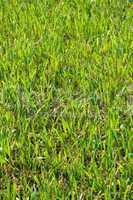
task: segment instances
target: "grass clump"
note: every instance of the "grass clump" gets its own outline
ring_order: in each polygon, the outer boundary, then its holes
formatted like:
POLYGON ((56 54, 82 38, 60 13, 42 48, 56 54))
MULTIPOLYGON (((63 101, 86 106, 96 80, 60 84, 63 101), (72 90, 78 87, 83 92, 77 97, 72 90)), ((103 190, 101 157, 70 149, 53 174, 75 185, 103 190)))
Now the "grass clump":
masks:
POLYGON ((133 164, 132 160, 133 154, 133 119, 132 121, 133 113, 133 69, 133 44, 132 40, 133 36, 133 26, 132 19, 133 15, 131 2, 123 1, 111 1, 103 0, 99 1, 65 0, 26 0, 28 1, 15 0, 9 1, 1 0, 0 5, 0 97, 0 111, 1 115, 0 126, 0 199, 9 199, 13 200, 20 199, 78 199, 82 200, 87 199, 98 200, 129 200, 133 199, 133 189, 132 184, 133 164))

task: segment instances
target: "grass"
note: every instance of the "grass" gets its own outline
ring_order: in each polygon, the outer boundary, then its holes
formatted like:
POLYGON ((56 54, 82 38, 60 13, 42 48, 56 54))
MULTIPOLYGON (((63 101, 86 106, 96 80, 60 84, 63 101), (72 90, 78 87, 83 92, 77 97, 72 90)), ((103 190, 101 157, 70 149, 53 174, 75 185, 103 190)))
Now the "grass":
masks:
POLYGON ((43 200, 48 199, 52 200, 56 199, 89 200, 129 200, 133 199, 133 186, 132 182, 133 168, 133 51, 133 11, 131 2, 124 1, 94 0, 96 1, 82 0, 0 0, 0 7, 0 116, 0 199, 17 200, 43 200))

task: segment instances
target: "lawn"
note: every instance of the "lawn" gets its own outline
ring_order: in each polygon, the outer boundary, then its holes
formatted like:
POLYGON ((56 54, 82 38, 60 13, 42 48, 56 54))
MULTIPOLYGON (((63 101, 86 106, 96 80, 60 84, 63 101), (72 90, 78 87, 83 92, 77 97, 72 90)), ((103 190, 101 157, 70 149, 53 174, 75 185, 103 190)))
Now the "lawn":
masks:
POLYGON ((0 0, 0 200, 122 200, 133 200, 133 5, 131 1, 121 0, 96 0, 92 1, 86 0, 0 0))

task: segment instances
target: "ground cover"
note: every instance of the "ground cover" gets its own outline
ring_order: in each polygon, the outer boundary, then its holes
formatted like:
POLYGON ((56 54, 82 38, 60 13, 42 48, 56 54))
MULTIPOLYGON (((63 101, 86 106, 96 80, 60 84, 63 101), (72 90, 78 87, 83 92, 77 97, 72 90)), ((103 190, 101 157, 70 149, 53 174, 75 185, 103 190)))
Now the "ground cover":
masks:
POLYGON ((13 200, 24 199, 65 199, 82 200, 86 199, 93 200, 129 200, 133 199, 133 188, 132 184, 133 164, 133 87, 133 17, 132 2, 102 0, 98 1, 80 0, 1 0, 0 3, 0 199, 9 199, 13 200))

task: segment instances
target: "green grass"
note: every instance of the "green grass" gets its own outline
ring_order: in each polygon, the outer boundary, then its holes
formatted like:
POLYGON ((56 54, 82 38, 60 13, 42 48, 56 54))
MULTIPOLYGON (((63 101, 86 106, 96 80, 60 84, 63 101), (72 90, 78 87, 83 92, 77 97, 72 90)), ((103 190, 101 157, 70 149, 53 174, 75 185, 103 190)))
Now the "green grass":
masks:
POLYGON ((133 87, 133 8, 130 2, 125 1, 93 0, 95 1, 83 0, 0 0, 0 200, 38 200, 70 200, 129 200, 133 199, 133 87))

